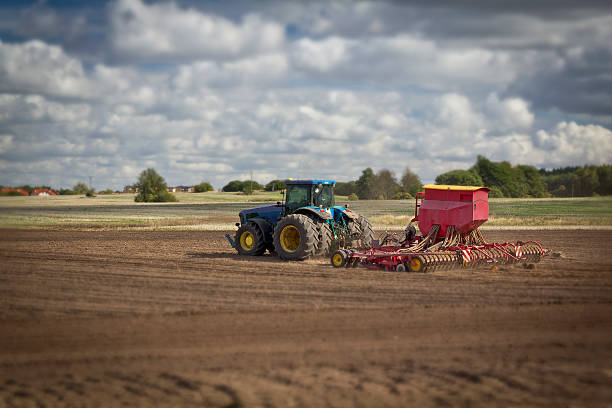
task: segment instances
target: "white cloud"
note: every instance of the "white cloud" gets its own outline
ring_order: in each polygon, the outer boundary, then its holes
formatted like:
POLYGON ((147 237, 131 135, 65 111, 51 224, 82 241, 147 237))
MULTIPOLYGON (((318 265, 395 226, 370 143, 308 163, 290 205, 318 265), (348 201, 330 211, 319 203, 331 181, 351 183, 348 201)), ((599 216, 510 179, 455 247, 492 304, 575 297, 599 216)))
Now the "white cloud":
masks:
POLYGON ((363 81, 383 84, 394 83, 402 86, 411 85, 425 88, 442 89, 451 89, 469 86, 487 86, 501 89, 518 75, 519 67, 510 57, 509 53, 504 51, 492 51, 475 47, 454 48, 444 47, 434 41, 410 34, 400 34, 392 36, 379 36, 357 40, 340 37, 328 37, 316 40, 308 38, 300 39, 290 45, 290 55, 292 64, 295 68, 304 72, 312 79, 321 76, 342 81, 363 81))
POLYGON ((539 130, 534 139, 535 146, 540 149, 544 156, 543 160, 551 164, 557 165, 602 164, 609 163, 612 159, 612 131, 601 126, 595 125, 580 125, 573 122, 568 123, 564 121, 557 124, 555 128, 551 131, 539 130))
POLYGON ((323 72, 327 72, 336 67, 346 59, 347 48, 349 44, 347 40, 335 37, 330 37, 317 42, 307 38, 297 41, 293 46, 292 55, 294 63, 296 67, 323 72))
POLYGON ((73 126, 78 126, 80 122, 87 121, 91 112, 90 105, 83 103, 65 103, 51 101, 40 95, 32 95, 0 94, 0 121, 5 124, 14 123, 27 123, 38 122, 53 123, 66 122, 73 126))
POLYGON ((183 90, 204 89, 210 87, 235 87, 239 86, 258 87, 263 87, 285 82, 287 72, 289 68, 286 55, 279 53, 255 56, 227 62, 202 61, 180 66, 177 73, 171 80, 175 87, 183 90))
POLYGON ((500 100, 497 94, 493 93, 487 97, 485 111, 495 126, 500 129, 505 131, 513 129, 528 129, 533 125, 534 119, 534 115, 529 109, 529 103, 521 98, 508 98, 500 100))
POLYGON ((469 99, 465 96, 454 93, 442 95, 440 102, 440 109, 438 117, 440 121, 450 128, 460 132, 472 131, 481 127, 483 123, 482 117, 473 111, 469 99))
POLYGON ((0 91, 16 93, 34 93, 62 97, 85 98, 92 96, 92 87, 85 74, 81 62, 77 59, 66 55, 60 47, 47 44, 36 40, 18 44, 8 44, 0 41, 0 91))
POLYGON ((13 143, 14 137, 13 135, 1 134, 0 135, 0 154, 6 153, 8 151, 13 147, 13 143))
POLYGON ((258 53, 272 52, 282 47, 284 40, 284 31, 279 24, 263 20, 257 14, 246 15, 239 24, 218 16, 206 14, 194 9, 179 8, 175 2, 165 2, 153 4, 146 4, 139 0, 117 0, 111 8, 111 44, 115 52, 123 58, 129 60, 173 60, 218 59, 235 58, 258 53))
POLYGON ((230 179, 247 178, 252 170, 258 182, 285 177, 328 177, 340 180, 356 179, 365 167, 388 168, 399 174, 408 165, 427 182, 443 171, 470 166, 478 153, 493 159, 544 166, 611 162, 611 131, 584 117, 581 125, 556 114, 538 112, 527 98, 498 96, 511 94, 510 85, 529 68, 559 70, 569 58, 578 61, 590 52, 586 47, 568 50, 567 55, 486 48, 482 42, 450 43, 418 32, 388 28, 389 18, 376 13, 382 3, 333 3, 330 15, 318 4, 312 5, 322 13, 311 21, 318 35, 297 35, 285 40, 281 23, 246 14, 231 20, 169 2, 147 3, 137 0, 120 0, 111 6, 111 40, 114 66, 96 59, 91 65, 55 46, 39 41, 0 45, 0 137, 0 159, 3 184, 20 182, 36 184, 60 182, 69 187, 85 174, 94 174, 96 187, 119 187, 133 182, 141 170, 152 165, 172 184, 187 184, 207 180, 220 188, 230 179), (334 16, 350 8, 351 17, 341 31, 334 16), (349 35, 353 21, 364 21, 359 35, 349 35), (165 64, 138 64, 153 61, 165 64))

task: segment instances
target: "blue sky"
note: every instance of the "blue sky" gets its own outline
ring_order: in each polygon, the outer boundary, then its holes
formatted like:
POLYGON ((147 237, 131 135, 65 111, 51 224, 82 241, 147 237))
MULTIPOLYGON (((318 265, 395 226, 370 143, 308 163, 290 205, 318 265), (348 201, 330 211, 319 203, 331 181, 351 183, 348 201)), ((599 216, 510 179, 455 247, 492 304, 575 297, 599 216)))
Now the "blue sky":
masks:
POLYGON ((118 0, 107 2, 4 2, 0 9, 0 185, 45 184, 66 188, 93 175, 94 188, 117 188, 133 183, 142 169, 154 166, 171 185, 210 181, 218 189, 231 180, 253 177, 260 182, 289 177, 331 178, 343 181, 358 178, 364 168, 389 169, 400 175, 407 166, 429 183, 441 172, 470 166, 478 156, 547 168, 612 162, 612 7, 606 2, 494 2, 475 0, 463 2, 361 2, 357 1, 303 2, 260 1, 212 2, 118 0))

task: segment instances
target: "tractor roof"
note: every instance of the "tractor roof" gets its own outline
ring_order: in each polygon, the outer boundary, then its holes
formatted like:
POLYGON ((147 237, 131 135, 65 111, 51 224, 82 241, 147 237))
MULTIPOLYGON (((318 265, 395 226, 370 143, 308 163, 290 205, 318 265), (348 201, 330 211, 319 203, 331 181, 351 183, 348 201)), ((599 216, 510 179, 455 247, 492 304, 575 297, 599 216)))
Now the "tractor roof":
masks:
POLYGON ((302 185, 306 184, 310 185, 310 184, 314 185, 319 183, 325 185, 335 185, 336 183, 335 181, 331 180, 320 180, 316 179, 310 180, 294 180, 290 179, 285 181, 285 184, 290 185, 302 185))

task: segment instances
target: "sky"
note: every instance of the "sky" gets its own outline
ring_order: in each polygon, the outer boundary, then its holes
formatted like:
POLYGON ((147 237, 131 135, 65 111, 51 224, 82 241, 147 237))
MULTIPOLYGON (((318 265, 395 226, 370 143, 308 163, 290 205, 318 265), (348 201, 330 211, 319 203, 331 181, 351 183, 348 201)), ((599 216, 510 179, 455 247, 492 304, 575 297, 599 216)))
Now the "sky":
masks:
POLYGON ((408 167, 428 183, 444 171, 469 168, 480 154, 492 160, 545 168, 612 163, 612 1, 497 1, 483 0, 422 2, 396 1, 125 1, 48 1, 4 1, 0 7, 0 185, 31 184, 67 188, 82 180, 97 189, 120 189, 136 181, 141 171, 152 166, 172 185, 190 185, 209 180, 217 190, 232 179, 254 179, 261 183, 284 178, 324 178, 345 181, 357 179, 364 168, 389 169, 399 176, 408 167))

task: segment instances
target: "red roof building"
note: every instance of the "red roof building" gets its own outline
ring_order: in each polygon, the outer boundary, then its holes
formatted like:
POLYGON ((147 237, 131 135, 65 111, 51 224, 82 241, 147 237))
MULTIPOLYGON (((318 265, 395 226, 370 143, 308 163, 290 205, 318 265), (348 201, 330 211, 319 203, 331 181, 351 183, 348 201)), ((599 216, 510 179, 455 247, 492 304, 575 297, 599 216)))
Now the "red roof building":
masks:
POLYGON ((29 194, 28 192, 20 188, 2 188, 2 193, 18 193, 25 196, 28 196, 29 194))
POLYGON ((51 189, 34 189, 31 194, 31 195, 36 196, 54 196, 59 194, 55 191, 51 189))

